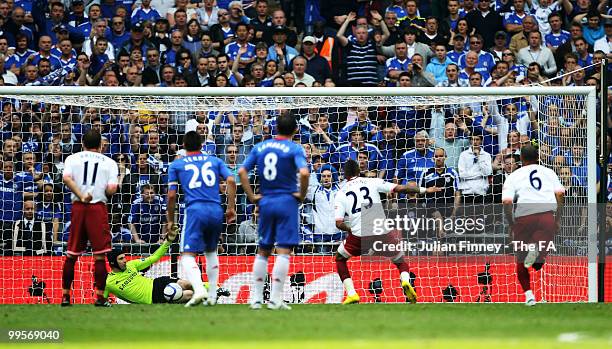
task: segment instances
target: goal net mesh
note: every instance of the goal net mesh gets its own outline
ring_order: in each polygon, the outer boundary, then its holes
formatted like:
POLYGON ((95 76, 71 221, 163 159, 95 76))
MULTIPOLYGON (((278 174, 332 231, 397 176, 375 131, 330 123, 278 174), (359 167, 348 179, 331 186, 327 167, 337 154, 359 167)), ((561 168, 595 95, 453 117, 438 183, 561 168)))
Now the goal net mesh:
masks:
MULTIPOLYGON (((410 207, 424 207, 434 202, 453 206, 441 214, 455 218, 482 218, 481 229, 442 228, 401 231, 406 242, 414 243, 405 253, 420 302, 509 302, 522 301, 522 291, 516 279, 512 237, 501 211, 501 188, 506 175, 520 165, 518 154, 520 146, 531 142, 539 147, 541 164, 554 169, 566 187, 566 213, 544 269, 531 275, 535 296, 550 302, 587 301, 587 168, 587 126, 586 97, 578 95, 509 96, 379 96, 375 97, 303 96, 264 97, 140 96, 2 95, 1 141, 2 145, 2 256, 0 260, 0 303, 60 302, 63 257, 70 232, 70 194, 62 182, 63 162, 68 155, 80 151, 81 136, 91 128, 99 129, 103 136, 102 152, 118 162, 120 170, 120 191, 109 200, 109 219, 114 247, 121 248, 132 258, 146 257, 156 250, 165 225, 167 167, 181 152, 182 135, 193 129, 206 138, 202 150, 222 158, 235 174, 253 145, 276 134, 275 118, 284 110, 291 110, 300 125, 295 140, 304 146, 311 172, 308 197, 300 209, 300 245, 295 248, 284 297, 288 302, 341 303, 345 293, 336 271, 334 253, 344 237, 335 227, 332 199, 343 180, 342 165, 349 158, 359 161, 362 175, 399 183, 421 182, 422 174, 435 167, 434 154, 436 147, 445 149, 447 168, 457 173, 459 200, 455 202, 452 186, 434 199, 421 195, 382 196, 386 212, 411 212, 410 207), (474 135, 482 136, 482 153, 490 154, 489 168, 476 168, 474 162, 461 164, 462 153, 471 149, 474 135), (445 250, 449 245, 469 247, 445 250)), ((220 264, 220 285, 231 293, 220 298, 219 303, 246 303, 249 298, 250 273, 257 246, 257 208, 250 204, 239 187, 236 224, 226 224, 219 244, 220 264)), ((354 257, 348 262, 361 302, 405 302, 396 267, 386 260, 354 257)), ((75 303, 90 303, 94 295, 93 258, 87 254, 79 259, 73 288, 75 303)), ((145 273, 150 277, 183 275, 176 261, 179 249, 175 246, 167 256, 145 273)), ((179 205, 179 225, 184 207, 179 205)), ((255 174, 251 174, 251 182, 258 183, 255 174)))

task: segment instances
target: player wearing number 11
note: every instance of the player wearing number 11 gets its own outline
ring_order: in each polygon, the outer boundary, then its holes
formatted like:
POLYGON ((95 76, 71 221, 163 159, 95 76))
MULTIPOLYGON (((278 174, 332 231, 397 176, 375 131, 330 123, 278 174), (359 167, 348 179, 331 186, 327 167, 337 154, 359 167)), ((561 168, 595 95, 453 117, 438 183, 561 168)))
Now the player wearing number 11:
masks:
POLYGON ((227 208, 225 213, 228 224, 235 220, 235 203, 236 183, 232 174, 224 162, 216 157, 201 153, 202 140, 199 134, 193 130, 185 134, 183 144, 187 153, 185 157, 176 160, 169 166, 168 175, 167 230, 172 231, 174 223, 174 215, 178 185, 181 184, 185 197, 186 207, 180 241, 181 263, 183 271, 193 288, 193 297, 184 305, 189 308, 205 301, 210 305, 216 304, 216 296, 209 297, 203 285, 201 271, 195 260, 196 255, 205 252, 206 262, 206 274, 210 285, 217 285, 219 270, 219 263, 217 253, 217 244, 223 228, 223 210, 221 204, 219 190, 219 182, 221 178, 225 179, 227 184, 227 208))
POLYGON ((253 265, 253 286, 251 290, 251 309, 260 309, 262 305, 264 284, 268 267, 268 259, 275 245, 277 255, 272 272, 272 285, 268 309, 275 310, 287 310, 291 308, 283 302, 282 294, 289 267, 289 255, 293 247, 299 243, 299 204, 306 195, 308 187, 309 172, 303 148, 290 140, 297 131, 297 123, 295 117, 289 113, 285 113, 277 118, 278 137, 257 144, 250 153, 239 172, 241 183, 250 201, 259 205, 259 249, 253 265), (256 174, 260 181, 260 195, 254 194, 248 179, 248 173, 257 165, 256 174), (299 173, 299 193, 297 179, 296 173, 299 173))
POLYGON ((118 166, 115 161, 100 153, 101 147, 101 136, 98 131, 90 130, 83 137, 83 145, 85 150, 67 157, 65 163, 63 174, 63 181, 72 193, 71 224, 66 258, 64 263, 62 277, 63 291, 62 306, 70 306, 70 292, 74 276, 75 264, 78 258, 86 250, 88 239, 91 245, 95 261, 94 266, 94 273, 97 295, 96 306, 106 307, 110 306, 104 295, 107 273, 105 258, 105 254, 111 250, 111 236, 106 205, 107 199, 116 192, 118 184, 118 166))

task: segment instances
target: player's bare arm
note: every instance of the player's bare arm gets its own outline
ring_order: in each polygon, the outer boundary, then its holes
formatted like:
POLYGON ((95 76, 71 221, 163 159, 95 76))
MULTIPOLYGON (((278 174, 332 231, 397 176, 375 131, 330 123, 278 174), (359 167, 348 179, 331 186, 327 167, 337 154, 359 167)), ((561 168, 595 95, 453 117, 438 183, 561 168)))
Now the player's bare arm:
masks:
POLYGON ((511 226, 514 224, 513 209, 513 201, 508 199, 507 199, 503 201, 503 205, 504 215, 509 225, 511 226))
POLYGON ((308 186, 310 175, 310 171, 306 168, 301 168, 299 171, 300 186, 300 190, 299 192, 293 193, 293 195, 298 201, 302 202, 306 196, 308 190, 308 186))
POLYGON ((63 176, 63 180, 67 187, 78 197, 81 202, 85 203, 89 203, 92 199, 93 198, 91 193, 82 193, 78 186, 70 174, 64 174, 63 176))
POLYGON ((394 188, 393 192, 400 193, 416 193, 420 194, 431 193, 439 192, 443 189, 436 187, 432 187, 426 188, 413 185, 398 185, 394 188))
POLYGON ((352 233, 352 231, 350 227, 343 221, 345 220, 336 220, 336 228, 337 228, 342 231, 350 233, 352 233))
POLYGON ((256 204, 261 199, 261 195, 255 195, 252 188, 248 178, 248 173, 246 169, 242 168, 240 168, 238 172, 238 174, 240 178, 241 185, 246 194, 248 199, 251 203, 256 204))
MULTIPOLYGON (((173 231, 174 221, 174 215, 176 204, 176 189, 169 189, 167 195, 167 230, 169 231, 173 231)), ((177 183, 169 183, 169 185, 177 185, 177 183)))
POLYGON ((118 184, 112 183, 114 184, 108 184, 105 190, 105 192, 106 196, 110 198, 111 197, 116 193, 118 188, 118 184))
POLYGON ((226 178, 227 190, 226 188, 227 194, 227 200, 226 219, 227 223, 231 223, 235 221, 236 217, 236 192, 237 188, 235 179, 232 175, 226 178))

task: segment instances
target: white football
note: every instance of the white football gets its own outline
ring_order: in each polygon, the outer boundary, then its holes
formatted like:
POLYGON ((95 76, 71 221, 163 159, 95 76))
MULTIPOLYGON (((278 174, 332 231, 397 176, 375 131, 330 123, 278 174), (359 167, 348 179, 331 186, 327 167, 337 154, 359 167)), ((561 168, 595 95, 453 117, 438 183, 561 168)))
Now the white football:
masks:
POLYGON ((169 283, 164 289, 164 296, 167 302, 175 302, 179 301, 182 297, 183 293, 183 291, 180 285, 176 283, 169 283))

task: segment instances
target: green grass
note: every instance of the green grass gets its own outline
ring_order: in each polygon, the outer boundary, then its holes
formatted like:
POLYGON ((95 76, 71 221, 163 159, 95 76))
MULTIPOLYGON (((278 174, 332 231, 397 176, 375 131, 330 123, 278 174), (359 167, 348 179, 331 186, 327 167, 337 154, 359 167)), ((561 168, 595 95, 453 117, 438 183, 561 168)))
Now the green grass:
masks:
MULTIPOLYGON (((103 309, 79 305, 61 309, 58 305, 0 305, 0 328, 61 328, 65 334, 63 347, 78 348, 94 347, 107 348, 171 348, 186 347, 209 348, 372 348, 451 348, 455 349, 498 348, 597 348, 612 347, 612 304, 542 304, 529 308, 521 304, 389 304, 385 305, 363 304, 350 306, 330 305, 297 305, 291 312, 250 311, 246 305, 221 305, 211 308, 186 309, 179 305, 117 305, 109 309, 103 309), (564 341, 562 337, 569 337, 571 341, 564 341)), ((16 347, 12 344, 0 343, 0 347, 16 347)))

